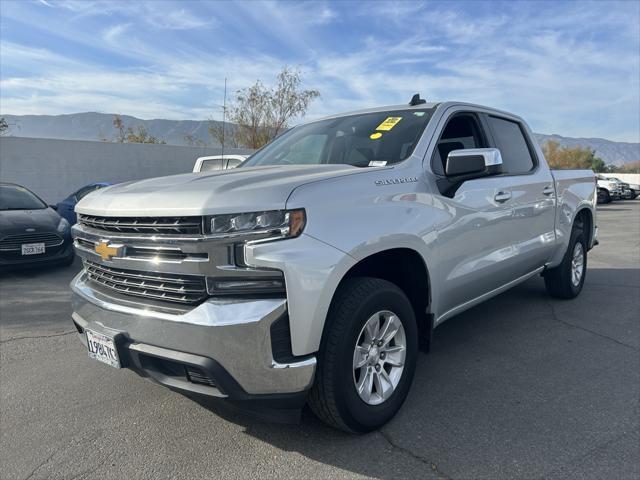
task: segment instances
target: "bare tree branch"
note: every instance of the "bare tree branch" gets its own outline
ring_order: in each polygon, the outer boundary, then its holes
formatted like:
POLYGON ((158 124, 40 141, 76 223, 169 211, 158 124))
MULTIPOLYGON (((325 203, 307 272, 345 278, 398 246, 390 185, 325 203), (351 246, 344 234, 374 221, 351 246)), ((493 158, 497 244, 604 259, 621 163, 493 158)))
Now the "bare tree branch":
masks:
POLYGON ((161 144, 166 144, 166 141, 151 135, 147 131, 144 125, 138 125, 134 127, 126 127, 120 115, 116 114, 113 120, 113 124, 116 131, 115 137, 110 140, 106 138, 101 139, 104 141, 111 141, 117 143, 138 143, 161 144))
MULTIPOLYGON (((232 141, 237 146, 257 149, 268 143, 285 130, 289 128, 289 122, 295 118, 304 116, 311 102, 320 96, 318 90, 301 90, 302 84, 299 71, 288 68, 284 68, 277 77, 277 85, 273 88, 268 88, 259 80, 253 85, 237 92, 235 101, 229 108, 229 119, 235 125, 232 131, 225 131, 225 142, 232 141)), ((222 138, 221 131, 218 127, 209 127, 209 133, 221 143, 222 138)))
POLYGON ((5 118, 1 116, 0 121, 0 136, 4 135, 8 133, 9 133, 9 125, 5 118))

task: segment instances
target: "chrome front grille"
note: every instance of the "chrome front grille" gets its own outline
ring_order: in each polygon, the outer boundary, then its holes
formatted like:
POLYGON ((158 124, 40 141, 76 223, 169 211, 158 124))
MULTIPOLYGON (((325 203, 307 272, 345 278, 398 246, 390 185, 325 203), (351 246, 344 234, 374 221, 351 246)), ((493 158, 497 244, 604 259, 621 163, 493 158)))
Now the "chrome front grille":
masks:
POLYGON ((202 222, 202 217, 109 217, 86 215, 79 215, 79 223, 88 227, 95 229, 109 232, 132 233, 155 234, 168 234, 172 235, 181 234, 185 234, 198 235, 203 233, 202 222))
POLYGON ((56 234, 51 232, 34 232, 32 233, 18 234, 5 237, 0 240, 0 251, 20 250, 22 244, 29 243, 44 243, 46 248, 61 245, 63 242, 63 238, 56 234))
POLYGON ((176 274, 158 273, 109 267, 89 261, 85 261, 85 270, 89 280, 109 289, 124 294, 156 300, 172 302, 191 305, 199 303, 207 297, 207 291, 204 277, 176 274))
MULTIPOLYGON (((209 258, 207 252, 195 252, 185 253, 178 247, 174 248, 170 247, 138 246, 131 246, 127 245, 125 249, 125 256, 129 258, 138 259, 148 259, 154 261, 161 261, 201 260, 205 261, 209 258)), ((76 237, 75 242, 76 247, 83 248, 93 252, 96 246, 96 242, 76 237)))

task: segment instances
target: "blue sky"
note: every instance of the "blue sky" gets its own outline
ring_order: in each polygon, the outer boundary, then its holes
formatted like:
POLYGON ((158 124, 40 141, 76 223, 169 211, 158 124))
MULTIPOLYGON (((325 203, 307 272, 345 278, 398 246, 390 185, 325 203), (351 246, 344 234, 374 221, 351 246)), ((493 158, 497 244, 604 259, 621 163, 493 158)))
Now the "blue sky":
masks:
POLYGON ((306 87, 319 89, 322 96, 311 106, 307 118, 372 106, 407 102, 415 91, 431 101, 464 100, 502 108, 525 116, 536 132, 640 142, 640 1, 561 2, 553 1, 515 2, 450 1, 446 2, 270 2, 110 1, 0 0, 0 113, 5 114, 53 114, 89 111, 129 114, 144 118, 196 119, 219 118, 225 76, 231 93, 260 79, 268 85, 284 65, 300 68, 306 87))

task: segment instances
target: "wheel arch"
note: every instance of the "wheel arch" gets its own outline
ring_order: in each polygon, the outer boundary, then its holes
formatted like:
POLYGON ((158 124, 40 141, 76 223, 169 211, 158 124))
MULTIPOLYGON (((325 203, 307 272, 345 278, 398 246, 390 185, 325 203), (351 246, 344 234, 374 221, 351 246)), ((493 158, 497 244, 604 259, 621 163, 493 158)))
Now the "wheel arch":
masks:
MULTIPOLYGON (((372 253, 361 259, 350 268, 342 277, 334 290, 331 303, 333 302, 337 293, 346 280, 356 277, 367 277, 378 278, 389 281, 399 287, 407 296, 413 308, 418 328, 420 348, 428 352, 433 328, 433 315, 427 310, 431 304, 431 280, 427 263, 423 257, 417 250, 407 247, 396 247, 382 250, 372 253)), ((324 340, 331 321, 328 314, 332 311, 330 305, 323 328, 322 340, 324 340)))
POLYGON ((579 209, 578 209, 574 217, 572 227, 580 223, 584 223, 582 229, 586 236, 586 242, 589 249, 592 244, 592 242, 594 231, 593 227, 594 223, 594 217, 593 213, 589 207, 585 206, 579 209))

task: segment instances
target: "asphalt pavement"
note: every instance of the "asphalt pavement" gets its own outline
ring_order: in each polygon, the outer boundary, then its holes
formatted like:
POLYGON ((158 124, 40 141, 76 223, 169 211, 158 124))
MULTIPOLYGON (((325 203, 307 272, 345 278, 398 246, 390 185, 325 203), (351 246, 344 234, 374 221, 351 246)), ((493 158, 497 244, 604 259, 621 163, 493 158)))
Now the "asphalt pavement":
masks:
POLYGON ((408 400, 396 418, 381 430, 364 436, 349 435, 327 428, 306 410, 299 425, 270 423, 232 411, 222 402, 198 402, 147 381, 128 371, 118 371, 88 358, 71 323, 68 284, 81 265, 4 274, 0 279, 0 475, 5 480, 26 479, 302 478, 577 479, 640 479, 640 200, 613 203, 599 208, 600 245, 590 252, 587 278, 581 297, 567 302, 547 297, 541 277, 533 279, 446 322, 436 330, 431 354, 420 354, 415 381, 408 400))

